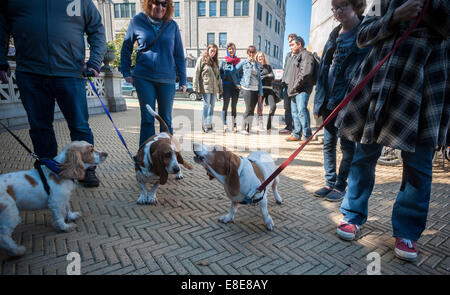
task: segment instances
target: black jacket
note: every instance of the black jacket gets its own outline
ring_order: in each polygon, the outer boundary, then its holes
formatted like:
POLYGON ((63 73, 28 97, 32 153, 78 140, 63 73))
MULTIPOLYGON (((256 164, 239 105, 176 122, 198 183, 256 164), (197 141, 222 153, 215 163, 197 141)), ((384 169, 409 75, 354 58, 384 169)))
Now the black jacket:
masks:
POLYGON ((304 49, 298 54, 297 60, 293 60, 292 69, 290 70, 291 76, 289 79, 290 83, 289 81, 287 92, 288 96, 291 97, 296 95, 302 92, 306 92, 309 94, 311 94, 314 85, 313 81, 314 69, 314 58, 311 52, 304 49))

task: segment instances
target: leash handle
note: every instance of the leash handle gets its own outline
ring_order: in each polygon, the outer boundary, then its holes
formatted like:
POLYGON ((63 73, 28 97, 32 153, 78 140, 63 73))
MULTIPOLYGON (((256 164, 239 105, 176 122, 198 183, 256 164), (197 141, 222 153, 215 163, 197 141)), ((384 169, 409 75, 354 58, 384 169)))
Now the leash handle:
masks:
POLYGON ((395 45, 387 55, 378 63, 376 67, 369 72, 364 78, 343 100, 324 121, 314 133, 286 160, 256 189, 260 192, 265 189, 268 184, 295 158, 312 139, 320 130, 336 117, 337 114, 360 92, 373 77, 399 46, 410 34, 417 26, 424 16, 429 6, 430 0, 427 0, 423 9, 420 15, 416 20, 401 37, 395 44, 395 45))
MULTIPOLYGON (((110 113, 100 97, 100 96, 94 84, 91 76, 87 76, 89 82, 93 90, 99 99, 105 112, 112 123, 121 141, 126 149, 128 154, 134 163, 136 163, 136 161, 134 157, 132 155, 122 135, 115 124, 110 114, 110 113)), ((86 71, 89 72, 93 72, 91 71, 86 71)))

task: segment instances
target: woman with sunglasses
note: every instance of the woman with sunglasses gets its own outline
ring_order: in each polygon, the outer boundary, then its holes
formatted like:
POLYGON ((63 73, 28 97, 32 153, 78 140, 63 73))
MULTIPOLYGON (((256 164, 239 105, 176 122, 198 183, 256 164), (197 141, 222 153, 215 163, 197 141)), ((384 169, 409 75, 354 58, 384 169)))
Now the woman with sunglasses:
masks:
POLYGON ((255 46, 250 45, 247 50, 248 58, 240 63, 236 66, 236 70, 241 73, 240 85, 243 92, 244 100, 246 108, 243 116, 243 120, 242 133, 247 135, 250 134, 254 113, 255 108, 259 101, 263 102, 262 101, 263 94, 263 90, 260 70, 260 66, 255 58, 257 51, 255 46))
MULTIPOLYGON (((172 111, 175 92, 176 75, 178 74, 180 87, 186 92, 186 66, 183 46, 179 28, 177 24, 172 18, 174 8, 172 0, 144 0, 143 5, 144 11, 137 15, 131 20, 123 42, 121 53, 121 60, 120 69, 126 81, 135 85, 139 100, 141 113, 140 138, 139 145, 155 134, 154 117, 149 114, 145 106, 148 103, 154 110, 157 101, 159 114, 167 124, 171 133, 173 134, 172 123, 172 111), (136 64, 133 71, 131 71, 131 56, 135 41, 138 45, 136 64)), ((159 130, 164 132, 162 125, 159 130)))

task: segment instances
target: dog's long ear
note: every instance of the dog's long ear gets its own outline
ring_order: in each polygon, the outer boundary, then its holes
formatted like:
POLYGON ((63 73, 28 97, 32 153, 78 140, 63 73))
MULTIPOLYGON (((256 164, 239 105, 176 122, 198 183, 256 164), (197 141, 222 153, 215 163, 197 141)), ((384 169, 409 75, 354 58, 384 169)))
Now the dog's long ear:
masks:
POLYGON ((238 171, 239 167, 239 158, 234 156, 231 152, 227 152, 228 162, 227 181, 227 185, 232 196, 237 196, 240 190, 240 183, 238 171))
POLYGON ((160 184, 162 185, 166 183, 168 179, 168 173, 165 166, 163 159, 163 154, 161 153, 157 150, 155 150, 151 155, 153 166, 152 170, 160 177, 160 184))
POLYGON ((177 161, 180 165, 181 164, 188 169, 191 170, 193 169, 192 165, 188 164, 190 163, 185 162, 180 152, 176 152, 176 155, 177 161))
POLYGON ((71 149, 67 149, 65 159, 61 166, 61 170, 59 176, 66 179, 72 179, 83 180, 85 177, 85 167, 81 156, 81 152, 77 150, 71 149))

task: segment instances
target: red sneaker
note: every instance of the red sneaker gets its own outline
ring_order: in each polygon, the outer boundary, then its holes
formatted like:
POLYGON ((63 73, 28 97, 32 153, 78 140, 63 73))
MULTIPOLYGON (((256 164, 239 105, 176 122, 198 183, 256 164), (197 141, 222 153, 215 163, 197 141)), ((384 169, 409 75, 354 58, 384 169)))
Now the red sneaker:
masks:
POLYGON ((337 233, 340 238, 344 240, 350 241, 355 239, 360 230, 358 225, 354 224, 352 224, 344 220, 338 225, 337 229, 337 233))
POLYGON ((417 258, 418 254, 418 250, 416 246, 416 242, 412 242, 411 240, 400 238, 396 238, 394 251, 396 256, 401 259, 404 260, 409 261, 413 261, 417 258))

